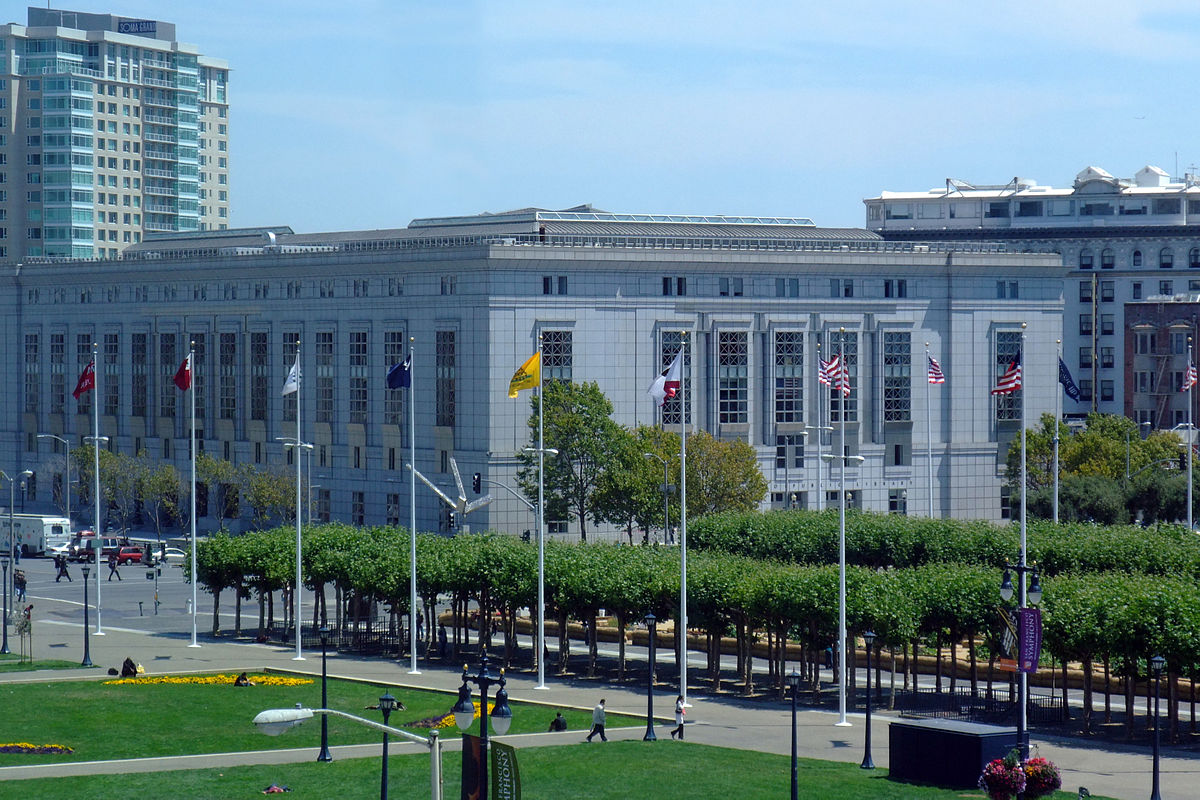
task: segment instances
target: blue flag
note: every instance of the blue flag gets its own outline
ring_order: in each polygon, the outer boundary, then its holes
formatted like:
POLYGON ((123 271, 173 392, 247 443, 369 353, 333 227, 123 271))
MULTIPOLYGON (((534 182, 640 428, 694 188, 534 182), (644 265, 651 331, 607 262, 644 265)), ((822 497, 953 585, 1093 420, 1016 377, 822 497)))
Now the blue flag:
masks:
POLYGON ((390 368, 387 376, 387 385, 389 389, 407 388, 411 388, 411 367, 412 355, 410 353, 403 362, 395 365, 390 368))
POLYGON ((1080 392, 1078 387, 1072 377, 1066 364, 1060 356, 1059 361, 1059 381, 1062 385, 1067 396, 1073 400, 1078 401, 1080 398, 1080 392))

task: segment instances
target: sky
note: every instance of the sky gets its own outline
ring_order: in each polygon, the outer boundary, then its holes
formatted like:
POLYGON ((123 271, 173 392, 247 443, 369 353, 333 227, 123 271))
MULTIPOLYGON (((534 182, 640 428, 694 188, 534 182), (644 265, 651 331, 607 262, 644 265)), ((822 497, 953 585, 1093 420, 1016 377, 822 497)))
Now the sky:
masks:
MULTIPOLYGON (((178 39, 230 64, 231 226, 288 225, 298 232, 405 227, 414 218, 496 212, 525 207, 561 209, 585 203, 612 212, 808 217, 823 227, 862 227, 865 197, 944 186, 947 177, 978 184, 1003 184, 1017 176, 1064 187, 1089 164, 1126 178, 1151 163, 1176 176, 1200 161, 1200 104, 1193 89, 1200 59, 1200 4, 1170 0, 1015 0, 989 5, 952 0, 888 3, 859 0, 732 3, 610 0, 600 3, 540 1, 272 0, 51 0, 53 7, 176 23, 178 39)), ((24 6, 13 4, 5 21, 25 23, 24 6)))

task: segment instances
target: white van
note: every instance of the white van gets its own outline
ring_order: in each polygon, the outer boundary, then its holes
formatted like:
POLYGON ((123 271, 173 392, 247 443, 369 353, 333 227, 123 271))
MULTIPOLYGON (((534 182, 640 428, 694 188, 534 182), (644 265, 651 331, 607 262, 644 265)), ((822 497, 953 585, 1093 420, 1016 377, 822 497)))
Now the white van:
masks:
POLYGON ((70 521, 64 517, 27 514, 11 514, 13 528, 15 532, 15 540, 10 543, 9 514, 0 514, 0 551, 9 552, 10 548, 19 549, 22 556, 43 556, 51 547, 70 541, 70 521))

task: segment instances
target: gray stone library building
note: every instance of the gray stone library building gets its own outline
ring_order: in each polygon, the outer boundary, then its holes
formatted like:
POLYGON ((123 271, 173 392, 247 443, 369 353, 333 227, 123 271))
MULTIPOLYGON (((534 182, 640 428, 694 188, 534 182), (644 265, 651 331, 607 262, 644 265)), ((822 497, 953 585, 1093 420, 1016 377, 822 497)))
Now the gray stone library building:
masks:
MULTIPOLYGON (((292 457, 277 438, 296 436, 295 399, 280 394, 299 342, 302 369, 300 437, 311 444, 314 519, 408 524, 408 391, 387 389, 385 373, 413 347, 417 468, 453 496, 452 456, 462 472, 514 485, 518 451, 528 443, 529 394, 509 400, 507 382, 543 336, 546 379, 598 382, 622 425, 669 423, 752 444, 771 490, 763 506, 820 508, 838 501, 839 473, 817 458, 817 428, 846 423, 846 453, 865 458, 846 469, 847 503, 873 511, 1000 520, 1008 516, 1010 499, 1002 492, 1004 449, 1019 429, 1022 402, 1030 424, 1055 407, 1057 338, 1061 338, 1065 271, 1059 254, 1006 253, 1003 244, 893 242, 867 230, 818 228, 806 219, 613 214, 583 206, 564 211, 528 210, 416 221, 404 229, 302 234, 280 227, 155 235, 104 261, 26 258, 3 268, 5 382, 0 390, 0 467, 38 472, 27 486, 27 508, 52 510, 52 486, 64 479, 48 433, 78 443, 91 432, 91 402, 100 402, 100 430, 111 449, 161 458, 188 474, 188 400, 171 379, 194 341, 197 429, 204 451, 239 464, 286 465, 292 457), (646 389, 678 349, 686 330, 686 394, 658 410, 646 389), (852 388, 844 409, 817 380, 817 357, 844 349, 852 388), (999 398, 988 393, 1020 349, 1024 323, 1024 390, 999 398), (101 390, 72 398, 74 385, 96 343, 101 390), (928 385, 925 344, 946 374, 945 385, 928 385)), ((528 509, 499 490, 496 501, 463 520, 473 530, 521 531, 536 527, 528 509)), ((419 484, 416 516, 421 530, 447 531, 447 507, 419 484)), ((550 534, 573 539, 578 521, 549 520, 550 534)), ((837 432, 822 434, 820 450, 841 446, 837 432)), ((199 521, 202 531, 220 523, 210 516, 199 521)))

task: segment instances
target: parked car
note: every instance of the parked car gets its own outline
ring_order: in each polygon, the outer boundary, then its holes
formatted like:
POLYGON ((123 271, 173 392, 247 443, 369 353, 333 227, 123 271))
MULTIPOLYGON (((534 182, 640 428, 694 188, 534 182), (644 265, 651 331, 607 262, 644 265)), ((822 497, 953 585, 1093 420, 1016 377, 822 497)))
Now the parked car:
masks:
POLYGON ((178 548, 169 547, 165 549, 163 556, 159 560, 169 565, 182 566, 184 564, 187 554, 182 550, 178 548))
POLYGON ((138 547, 127 546, 119 548, 116 554, 118 566, 130 563, 139 564, 142 562, 144 554, 143 548, 138 547))

